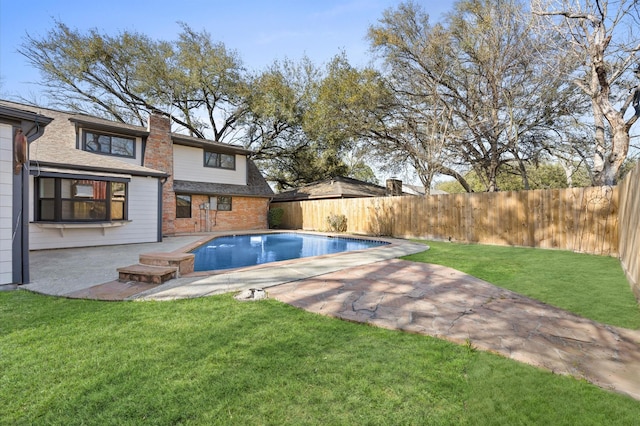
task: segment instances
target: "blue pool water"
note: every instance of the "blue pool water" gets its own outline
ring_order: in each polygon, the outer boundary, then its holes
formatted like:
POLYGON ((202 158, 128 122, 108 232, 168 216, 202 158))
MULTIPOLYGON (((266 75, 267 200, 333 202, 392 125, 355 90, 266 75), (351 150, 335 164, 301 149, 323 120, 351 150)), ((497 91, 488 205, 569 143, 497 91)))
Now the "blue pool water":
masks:
POLYGON ((235 268, 255 265, 284 260, 323 255, 369 248, 387 244, 386 242, 293 233, 271 233, 269 234, 259 234, 218 237, 206 243, 192 251, 195 255, 194 271, 200 271, 217 270, 235 268))

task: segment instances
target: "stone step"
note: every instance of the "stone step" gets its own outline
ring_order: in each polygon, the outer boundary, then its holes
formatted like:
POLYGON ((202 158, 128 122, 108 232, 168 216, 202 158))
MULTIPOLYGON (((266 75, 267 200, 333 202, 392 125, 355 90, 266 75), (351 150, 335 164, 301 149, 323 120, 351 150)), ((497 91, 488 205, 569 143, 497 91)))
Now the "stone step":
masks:
POLYGON ((166 266, 157 266, 137 264, 116 269, 119 275, 118 281, 127 282, 131 281, 144 283, 161 284, 169 280, 177 277, 178 271, 176 267, 166 266))
POLYGON ((150 253, 144 253, 139 255, 139 263, 144 265, 159 266, 168 266, 177 268, 179 276, 191 273, 194 271, 194 263, 195 255, 192 253, 183 253, 179 252, 175 253, 159 252, 154 252, 150 253))

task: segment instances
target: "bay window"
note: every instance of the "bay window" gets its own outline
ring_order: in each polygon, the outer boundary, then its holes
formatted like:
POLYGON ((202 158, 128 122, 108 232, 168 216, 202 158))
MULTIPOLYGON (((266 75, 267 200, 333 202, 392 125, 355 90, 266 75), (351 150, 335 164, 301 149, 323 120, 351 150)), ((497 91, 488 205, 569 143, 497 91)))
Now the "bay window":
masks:
POLYGON ((45 222, 99 222, 123 220, 127 220, 127 181, 120 181, 47 177, 41 177, 35 179, 36 189, 36 195, 35 220, 45 222))

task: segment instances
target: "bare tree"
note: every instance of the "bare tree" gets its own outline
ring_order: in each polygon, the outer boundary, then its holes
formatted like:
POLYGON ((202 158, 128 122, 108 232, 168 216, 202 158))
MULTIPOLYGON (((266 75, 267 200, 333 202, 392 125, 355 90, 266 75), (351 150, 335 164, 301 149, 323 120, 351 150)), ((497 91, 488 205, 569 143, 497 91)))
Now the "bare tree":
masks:
POLYGON ((532 0, 532 10, 542 18, 542 24, 551 28, 561 35, 563 43, 555 45, 561 57, 573 56, 581 71, 567 76, 591 100, 595 137, 594 157, 592 162, 594 183, 600 185, 615 185, 628 154, 630 145, 630 130, 640 116, 640 64, 637 59, 640 48, 640 36, 637 32, 640 18, 638 2, 634 0, 609 1, 605 0, 532 0))
POLYGON ((463 0, 456 3, 455 9, 442 24, 430 25, 428 16, 421 7, 412 2, 402 3, 395 9, 387 10, 377 26, 370 27, 369 34, 373 50, 380 54, 388 69, 387 77, 394 91, 420 111, 438 120, 450 120, 434 134, 445 143, 446 161, 438 172, 453 175, 464 185, 462 177, 456 170, 473 169, 488 191, 498 191, 497 178, 500 168, 515 160, 526 182, 526 162, 535 161, 542 148, 541 144, 559 118, 571 113, 574 99, 571 86, 557 78, 557 73, 545 72, 541 59, 547 51, 547 39, 531 32, 531 22, 522 3, 516 0, 463 0), (434 114, 434 110, 443 112, 442 106, 450 110, 450 115, 434 114))
POLYGON ((457 179, 468 192, 472 191, 465 179, 454 167, 457 156, 450 151, 449 140, 453 138, 455 130, 449 128, 453 122, 453 110, 438 97, 423 96, 420 104, 416 104, 415 99, 410 100, 403 97, 401 93, 395 92, 394 104, 386 111, 387 118, 380 120, 380 126, 370 127, 365 134, 372 143, 373 152, 386 160, 381 167, 391 172, 398 172, 404 164, 410 164, 425 189, 425 194, 429 195, 434 178, 439 174, 449 175, 457 179))

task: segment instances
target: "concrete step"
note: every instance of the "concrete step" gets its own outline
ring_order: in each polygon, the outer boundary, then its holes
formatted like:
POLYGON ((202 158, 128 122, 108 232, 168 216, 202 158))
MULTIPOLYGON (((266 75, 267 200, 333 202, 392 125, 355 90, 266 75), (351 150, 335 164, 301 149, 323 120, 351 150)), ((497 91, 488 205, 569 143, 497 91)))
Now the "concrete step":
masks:
POLYGON ((122 282, 127 282, 131 281, 143 283, 160 284, 177 277, 178 271, 176 267, 168 266, 157 266, 136 264, 134 265, 126 266, 117 269, 119 276, 118 280, 122 282))

